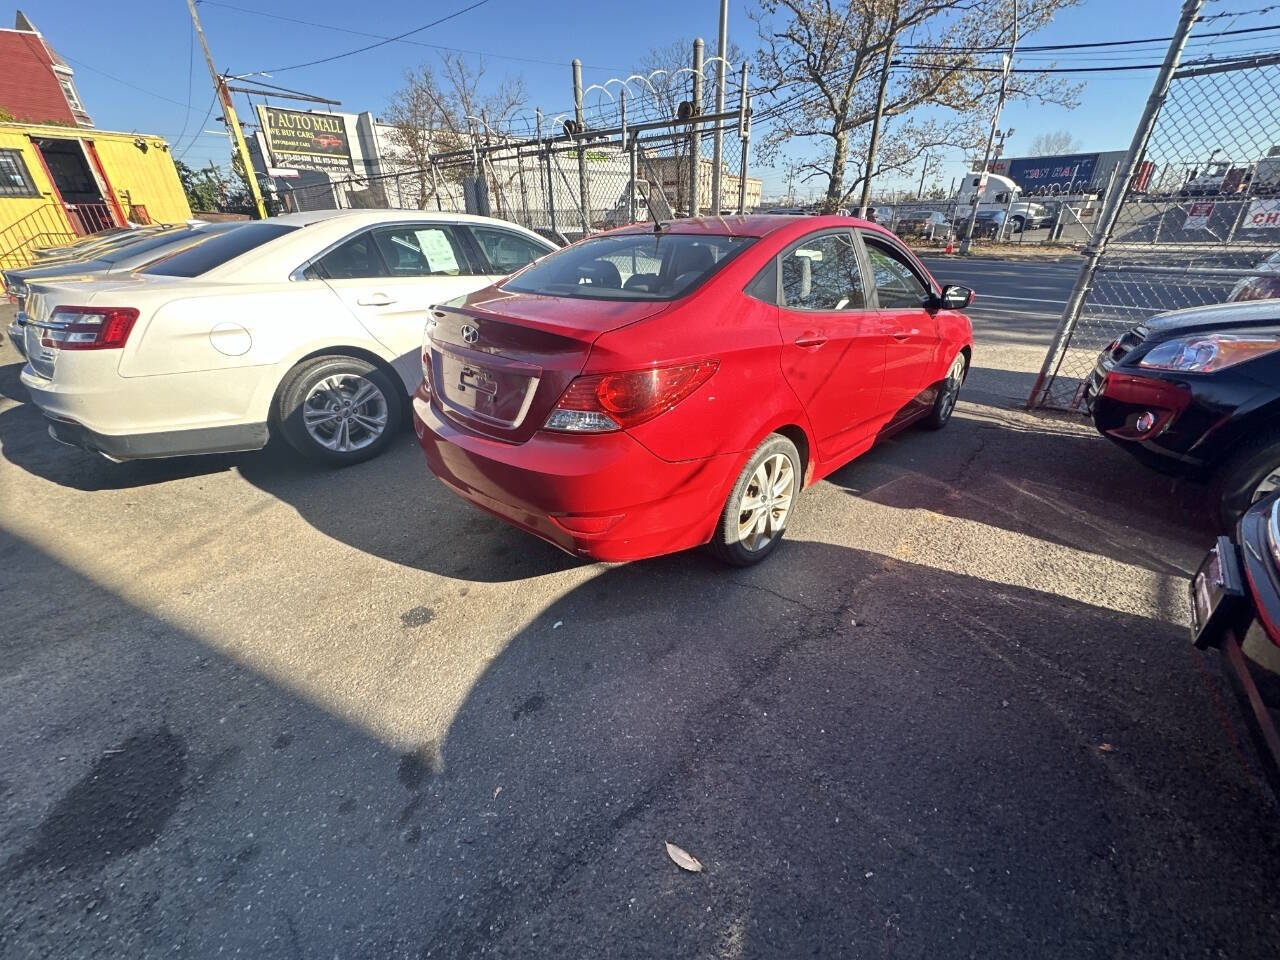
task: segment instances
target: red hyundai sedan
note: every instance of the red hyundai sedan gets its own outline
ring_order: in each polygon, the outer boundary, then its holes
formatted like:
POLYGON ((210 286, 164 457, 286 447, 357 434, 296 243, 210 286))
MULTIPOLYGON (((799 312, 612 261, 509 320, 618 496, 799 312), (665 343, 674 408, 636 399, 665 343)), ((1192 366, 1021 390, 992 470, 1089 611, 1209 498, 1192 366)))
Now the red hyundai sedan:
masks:
POLYGON ((581 241, 482 291, 432 310, 422 354, 424 381, 414 397, 414 425, 432 471, 464 499, 574 554, 608 562, 639 559, 707 544, 728 563, 749 566, 776 548, 801 490, 868 449, 879 439, 917 420, 938 429, 950 418, 973 351, 971 325, 964 313, 974 294, 962 286, 942 287, 891 233, 869 222, 839 217, 749 216, 630 226, 581 241))

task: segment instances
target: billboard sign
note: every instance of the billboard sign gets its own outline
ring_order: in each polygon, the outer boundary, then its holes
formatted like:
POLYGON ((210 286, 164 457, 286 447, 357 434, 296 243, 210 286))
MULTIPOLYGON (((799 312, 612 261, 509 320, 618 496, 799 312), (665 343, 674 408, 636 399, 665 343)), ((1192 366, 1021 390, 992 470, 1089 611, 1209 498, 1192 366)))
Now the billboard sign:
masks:
POLYGON ((1016 183, 1024 194, 1041 194, 1049 192, 1068 192, 1073 185, 1077 189, 1083 190, 1092 182, 1101 155, 1097 153, 1027 158, 1017 158, 995 161, 990 166, 991 171, 1008 177, 1016 183))
POLYGON ((1247 229, 1280 229, 1280 199, 1256 199, 1251 203, 1242 226, 1247 229))
POLYGON ((285 109, 258 105, 258 112, 262 130, 265 134, 273 165, 300 169, 350 171, 353 167, 349 142, 344 118, 338 115, 285 109))

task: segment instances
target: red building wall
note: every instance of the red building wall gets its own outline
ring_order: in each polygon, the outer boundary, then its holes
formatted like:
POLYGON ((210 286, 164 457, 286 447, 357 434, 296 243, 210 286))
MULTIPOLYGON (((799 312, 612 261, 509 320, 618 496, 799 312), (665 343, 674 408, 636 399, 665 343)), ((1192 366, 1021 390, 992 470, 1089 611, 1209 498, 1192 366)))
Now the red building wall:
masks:
POLYGON ((53 69, 52 61, 44 44, 39 35, 18 30, 0 30, 0 64, 5 65, 0 71, 0 109, 9 113, 17 120, 36 123, 63 123, 74 126, 76 121, 53 69))

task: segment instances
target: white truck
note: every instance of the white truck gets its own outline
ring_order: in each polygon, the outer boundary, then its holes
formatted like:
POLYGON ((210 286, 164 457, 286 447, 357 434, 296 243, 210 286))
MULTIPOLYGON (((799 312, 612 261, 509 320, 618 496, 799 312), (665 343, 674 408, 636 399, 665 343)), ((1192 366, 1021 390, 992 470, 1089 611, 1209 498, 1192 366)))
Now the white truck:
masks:
POLYGON ((963 230, 967 223, 976 197, 979 214, 996 213, 1007 215, 1010 232, 1020 232, 1024 229, 1037 229, 1051 225, 1053 218, 1048 208, 1041 204, 1020 199, 1021 191, 1012 179, 998 174, 987 173, 983 184, 983 174, 977 170, 966 173, 955 198, 957 204, 955 218, 959 230, 963 230))

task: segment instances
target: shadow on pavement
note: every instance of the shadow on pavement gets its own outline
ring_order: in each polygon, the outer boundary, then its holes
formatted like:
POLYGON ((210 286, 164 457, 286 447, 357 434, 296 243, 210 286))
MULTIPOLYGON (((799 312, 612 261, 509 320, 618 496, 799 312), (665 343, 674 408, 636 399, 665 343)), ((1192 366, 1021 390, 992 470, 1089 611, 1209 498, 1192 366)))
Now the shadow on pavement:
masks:
POLYGON ((48 435, 44 420, 16 379, 18 364, 0 367, 0 391, 20 403, 0 412, 0 450, 8 462, 51 483, 86 492, 132 488, 235 470, 249 482, 295 508, 316 530, 373 556, 451 577, 484 581, 516 580, 580 566, 582 562, 465 504, 433 478, 409 428, 404 429, 386 453, 372 461, 335 471, 304 460, 279 441, 266 450, 239 454, 183 457, 113 463, 100 456, 55 442, 48 435), (487 558, 482 566, 474 561, 477 554, 487 558))
POLYGON ((974 522, 1176 576, 1190 576, 1216 532, 1205 505, 1203 486, 1157 473, 1141 465, 1101 437, 1080 430, 1079 421, 1011 415, 969 406, 966 386, 959 411, 941 433, 908 429, 827 477, 828 481, 863 499, 886 506, 927 511, 974 522))
POLYGON ((26 544, 10 539, 0 558, 23 596, 51 582, 77 603, 10 610, 0 652, 0 713, 6 734, 0 846, 0 939, 6 956, 503 957, 801 956, 1165 957, 1273 955, 1280 933, 1273 892, 1280 849, 1269 799, 1229 744, 1181 628, 851 549, 789 542, 763 567, 731 573, 691 555, 609 569, 537 613, 474 681, 460 709, 438 727, 417 713, 400 717, 406 740, 391 746, 338 715, 347 676, 260 675, 219 653, 204 640, 123 601, 26 544), (707 865, 704 874, 682 873, 665 857, 664 841, 679 843, 707 865), (1152 683, 1148 658, 1168 662, 1152 683), (294 693, 305 676, 313 695, 294 693))

